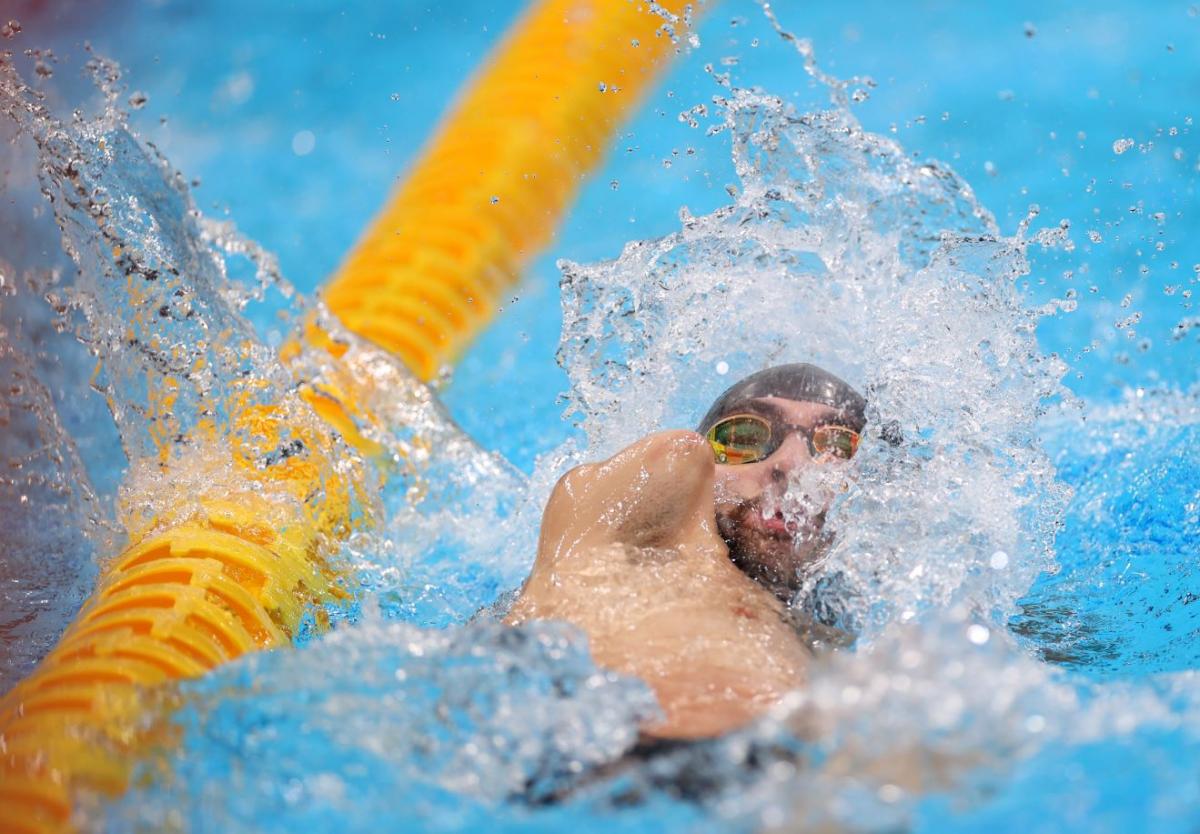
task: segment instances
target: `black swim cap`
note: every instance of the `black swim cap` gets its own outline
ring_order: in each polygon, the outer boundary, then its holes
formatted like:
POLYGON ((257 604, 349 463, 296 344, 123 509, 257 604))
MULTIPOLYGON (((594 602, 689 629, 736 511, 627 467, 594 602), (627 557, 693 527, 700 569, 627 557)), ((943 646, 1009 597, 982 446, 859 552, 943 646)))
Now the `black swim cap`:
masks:
POLYGON ((855 389, 838 377, 816 366, 805 363, 796 363, 769 368, 746 377, 729 388, 713 403, 697 429, 702 435, 719 419, 735 411, 748 401, 773 396, 792 400, 825 404, 837 410, 848 428, 861 432, 866 423, 865 409, 866 401, 855 389))

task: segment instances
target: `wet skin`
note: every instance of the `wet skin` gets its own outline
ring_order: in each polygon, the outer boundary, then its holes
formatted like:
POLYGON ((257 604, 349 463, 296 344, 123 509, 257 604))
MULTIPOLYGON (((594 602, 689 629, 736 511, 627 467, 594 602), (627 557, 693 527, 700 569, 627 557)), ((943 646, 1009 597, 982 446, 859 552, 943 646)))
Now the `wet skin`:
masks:
MULTIPOLYGON (((608 460, 574 468, 559 481, 545 509, 535 565, 506 621, 514 624, 534 619, 564 619, 586 632, 597 664, 644 679, 655 690, 665 718, 642 728, 647 735, 669 738, 699 738, 725 733, 756 718, 789 691, 803 685, 810 652, 787 620, 782 601, 799 565, 820 552, 824 503, 811 501, 800 525, 790 525, 778 511, 792 474, 815 465, 804 438, 794 433, 765 461, 735 466, 718 466, 707 440, 692 431, 669 431, 645 437, 608 460)), ((765 397, 760 403, 780 409, 787 423, 809 426, 829 419, 832 409, 816 404, 765 397)))

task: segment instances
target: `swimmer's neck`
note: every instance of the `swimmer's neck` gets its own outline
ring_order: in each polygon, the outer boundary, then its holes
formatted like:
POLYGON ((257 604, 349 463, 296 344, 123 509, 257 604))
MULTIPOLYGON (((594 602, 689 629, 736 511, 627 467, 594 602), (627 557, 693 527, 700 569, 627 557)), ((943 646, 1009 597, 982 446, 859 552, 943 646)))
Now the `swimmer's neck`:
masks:
POLYGON ((782 577, 775 570, 738 558, 730 542, 726 541, 726 546, 729 551, 729 559, 743 574, 777 598, 786 607, 790 607, 801 585, 801 578, 797 575, 790 577, 782 577))

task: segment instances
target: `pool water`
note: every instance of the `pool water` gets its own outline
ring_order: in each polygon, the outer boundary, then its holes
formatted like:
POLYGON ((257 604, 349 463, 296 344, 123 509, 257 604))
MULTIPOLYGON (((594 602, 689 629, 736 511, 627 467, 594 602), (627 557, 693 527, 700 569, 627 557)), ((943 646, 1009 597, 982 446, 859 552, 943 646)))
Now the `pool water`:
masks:
MULTIPOLYGON (((1200 13, 1192 3, 977 7, 868 3, 777 9, 782 25, 810 39, 823 72, 855 78, 839 108, 753 1, 712 4, 691 48, 618 138, 547 252, 438 392, 455 420, 479 446, 445 467, 447 490, 412 514, 397 509, 382 535, 351 546, 366 591, 335 633, 293 652, 251 657, 169 694, 148 712, 182 728, 183 743, 143 764, 144 783, 120 801, 88 808, 99 830, 590 829, 666 830, 843 827, 852 830, 1194 830, 1200 815, 1193 775, 1200 760, 1194 682, 1200 494, 1196 386, 1200 143, 1193 123, 1200 13), (660 426, 688 426, 723 385, 766 360, 819 360, 870 392, 876 418, 899 421, 907 439, 900 451, 868 440, 857 485, 835 511, 840 540, 800 601, 859 634, 855 649, 823 659, 789 711, 697 752, 632 766, 547 808, 526 799, 618 756, 651 703, 644 686, 594 669, 577 634, 551 624, 511 631, 468 618, 524 576, 548 487, 567 465, 599 457, 660 426), (702 804, 678 798, 672 773, 702 770, 713 786, 702 804)), ((64 112, 94 96, 79 71, 82 40, 121 65, 130 127, 182 172, 198 209, 271 252, 296 290, 312 294, 370 219, 449 101, 517 14, 520 4, 459 3, 452 14, 420 3, 328 11, 323 4, 211 4, 202 12, 165 2, 114 3, 100 12, 87 5, 18 8, 20 48, 49 47, 59 59, 42 85, 64 112)), ((66 532, 49 540, 21 504, 6 504, 6 579, 29 571, 6 630, 5 682, 20 678, 79 602, 114 529, 112 504, 126 467, 103 401, 86 390, 92 365, 68 335, 57 333, 35 276, 0 298, 14 353, 0 369, 29 381, 11 412, 55 416, 6 438, 51 475, 32 501, 66 532)), ((62 265, 51 215, 34 191, 30 148, 15 145, 8 175, 6 275, 62 265)), ((263 344, 278 345, 288 299, 273 291, 244 312, 263 344)), ((135 159, 100 175, 116 190, 147 175, 135 159)), ((251 278, 256 261, 230 256, 230 278, 251 278)))

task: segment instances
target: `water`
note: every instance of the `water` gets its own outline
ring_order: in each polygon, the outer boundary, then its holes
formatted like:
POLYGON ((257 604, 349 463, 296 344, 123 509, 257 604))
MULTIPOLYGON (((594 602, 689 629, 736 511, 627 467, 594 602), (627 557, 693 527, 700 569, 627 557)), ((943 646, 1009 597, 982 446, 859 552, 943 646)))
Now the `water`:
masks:
MULTIPOLYGON (((478 350, 509 340, 491 371, 469 355, 447 393, 451 407, 484 446, 502 450, 529 478, 476 448, 407 374, 366 345, 355 344, 346 367, 373 390, 381 420, 372 437, 412 461, 412 427, 437 438, 434 454, 363 497, 358 512, 382 521, 331 555, 351 567, 359 605, 338 615, 353 622, 296 651, 252 657, 147 700, 147 715, 178 728, 182 741, 139 764, 146 779, 123 800, 89 809, 98 830, 239 830, 421 828, 803 829, 829 825, 855 830, 1191 830, 1198 819, 1193 560, 1200 523, 1194 331, 1177 326, 1191 314, 1188 194, 1194 193, 1194 133, 1184 113, 1151 108, 1155 126, 1129 112, 1112 136, 1072 141, 1070 188, 1038 183, 993 197, 1017 163, 1060 165, 1062 152, 993 154, 992 169, 934 162, 915 150, 946 109, 982 108, 979 87, 930 101, 928 118, 894 134, 874 109, 915 97, 909 82, 847 85, 837 108, 753 6, 711 16, 694 63, 710 48, 740 61, 696 68, 689 90, 656 100, 591 191, 571 223, 612 226, 629 212, 657 218, 621 225, 610 241, 636 240, 610 261, 572 225, 563 237, 561 372, 527 360, 545 341, 559 293, 534 283, 478 350), (564 467, 608 454, 660 425, 691 425, 719 389, 765 360, 824 363, 870 394, 872 423, 849 486, 830 514, 838 542, 795 601, 814 616, 857 634, 855 648, 820 658, 809 686, 768 720, 718 742, 592 778, 555 806, 530 804, 625 750, 652 704, 643 685, 594 669, 579 634, 547 623, 511 630, 466 619, 525 575, 544 498, 564 467), (531 391, 569 389, 553 408, 496 393, 528 373, 531 391), (684 199, 630 186, 650 170, 660 183, 695 177, 684 199), (650 124, 667 120, 684 133, 673 155, 650 124), (777 84, 749 90, 769 48, 777 84), (686 782, 704 785, 702 805, 677 796, 686 782), (1116 155, 1111 142, 1132 134, 1135 145, 1116 155)), ((57 277, 66 320, 105 361, 97 386, 111 398, 131 472, 123 504, 160 512, 165 483, 144 468, 160 452, 145 419, 152 402, 141 383, 160 355, 103 338, 128 319, 129 295, 105 278, 114 241, 188 269, 180 280, 193 316, 133 318, 149 338, 212 349, 217 372, 197 380, 172 418, 190 436, 209 403, 227 402, 246 372, 284 400, 293 380, 338 372, 319 354, 285 366, 269 348, 312 309, 280 276, 300 273, 299 250, 279 245, 281 269, 243 233, 199 216, 191 187, 161 157, 138 150, 111 101, 96 119, 20 118, 43 136, 43 165, 78 158, 119 219, 101 239, 86 210, 55 206, 82 271, 57 277), (199 317, 254 343, 248 356, 184 330, 199 317)), ((65 518, 66 542, 32 540, 61 559, 71 590, 34 617, 36 637, 5 669, 11 681, 46 646, 86 583, 96 506, 111 501, 114 463, 86 450, 93 430, 74 428, 65 400, 79 363, 46 328, 6 353, 8 373, 49 380, 5 401, 43 420, 14 438, 39 449, 37 492, 15 479, 5 489, 65 518), (83 472, 100 471, 98 503, 83 472)), ((1090 22, 998 19, 1032 49, 1026 71, 1035 75, 1042 49, 1107 42, 1125 11, 1112 6, 1090 22)), ((837 45, 869 41, 880 28, 852 11, 859 34, 816 40, 823 70, 846 72, 837 45)), ((5 320, 36 321, 38 289, 4 297, 5 320)), ((1182 7, 1151 20, 1144 44, 1193 20, 1182 7)), ((213 128, 184 107, 181 155, 213 128)), ((993 108, 1041 94, 1019 74, 993 108)), ((1020 122, 1040 132, 1082 116, 1037 112, 1020 122)), ((961 61, 963 45, 943 37, 934 66, 961 61)), ((1168 94, 1181 75, 1165 70, 1140 101, 1168 94)), ((996 152, 1003 140, 941 136, 944 151, 968 142, 996 152)), ((329 466, 368 466, 334 439, 329 466)), ((298 161, 337 141, 316 128, 316 145, 298 161)), ((245 170, 226 149, 214 168, 245 170)), ((1067 73, 1048 77, 1044 88, 1061 92, 1067 73)), ((251 126, 217 107, 218 122, 251 126)), ((325 232, 357 228, 339 218, 325 232)), ((857 59, 850 71, 881 73, 857 59)), ((920 24, 891 20, 901 34, 920 24)))
MULTIPOLYGON (((0 403, 0 459, 6 463, 0 482, 0 512, 6 520, 4 560, 0 565, 0 612, 0 688, 7 689, 31 670, 38 659, 47 652, 90 591, 96 576, 94 543, 106 532, 105 518, 80 461, 76 447, 57 415, 44 381, 52 377, 29 342, 39 340, 38 328, 45 325, 45 316, 30 305, 19 328, 0 327, 0 385, 5 393, 0 403)), ((4 303, 13 304, 18 292, 14 289, 4 303)))
POLYGON ((1022 604, 1026 613, 1017 620, 1017 631, 1030 634, 1045 657, 1095 677, 1140 677, 1154 673, 1195 668, 1193 641, 1196 631, 1191 563, 1200 517, 1196 478, 1192 472, 1198 413, 1195 398, 1161 390, 1133 392, 1122 403, 1089 409, 1084 423, 1053 416, 1047 420, 1044 435, 1054 454, 1060 479, 1076 490, 1056 543, 1059 573, 1043 579, 1022 604), (1138 622, 1136 630, 1124 627, 1127 622, 1138 622))

